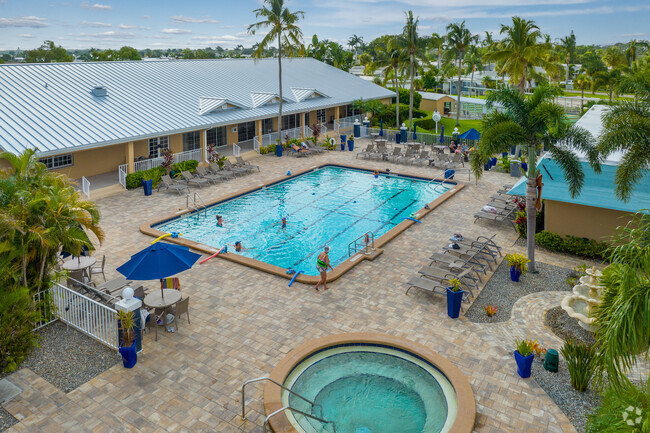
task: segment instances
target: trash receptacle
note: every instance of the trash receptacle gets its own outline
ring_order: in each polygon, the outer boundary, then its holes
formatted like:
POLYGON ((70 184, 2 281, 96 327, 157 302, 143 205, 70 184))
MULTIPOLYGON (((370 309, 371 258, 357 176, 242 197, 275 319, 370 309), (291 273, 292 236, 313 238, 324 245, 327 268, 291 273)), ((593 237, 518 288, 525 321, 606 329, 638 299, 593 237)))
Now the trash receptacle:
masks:
POLYGON ((278 157, 282 157, 283 152, 283 148, 282 144, 276 144, 275 151, 276 149, 276 156, 278 157))
POLYGON ((398 132, 395 136, 395 140, 396 144, 400 144, 401 142, 401 134, 399 133, 398 132))
POLYGON ((519 161, 512 161, 510 164, 510 173, 511 177, 519 177, 521 176, 521 172, 520 163, 519 161))
POLYGON ((404 122, 400 128, 401 142, 406 143, 407 141, 407 129, 404 122))
POLYGON ((359 119, 356 119, 353 125, 353 135, 355 138, 359 138, 361 134, 361 129, 360 131, 361 125, 361 124, 359 121, 359 119))

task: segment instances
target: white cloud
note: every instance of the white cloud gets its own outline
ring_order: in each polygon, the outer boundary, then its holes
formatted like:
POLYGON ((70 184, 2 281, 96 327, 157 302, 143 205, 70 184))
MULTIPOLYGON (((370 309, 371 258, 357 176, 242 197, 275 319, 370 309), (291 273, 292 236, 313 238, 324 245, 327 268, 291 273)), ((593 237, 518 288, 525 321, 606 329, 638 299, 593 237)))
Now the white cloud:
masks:
POLYGON ((49 27, 50 25, 45 18, 38 17, 34 16, 18 16, 20 17, 6 18, 0 18, 0 27, 29 27, 34 28, 49 27))
POLYGON ((95 22, 82 21, 80 24, 83 26, 92 27, 112 27, 112 24, 109 23, 95 22))
POLYGON ((181 23, 210 23, 215 24, 219 22, 215 20, 208 17, 204 18, 195 18, 187 17, 182 15, 178 15, 176 16, 172 16, 171 18, 174 22, 181 23))
POLYGON ((140 18, 145 19, 149 19, 153 17, 150 15, 144 15, 140 18))
POLYGON ((150 30, 150 28, 149 27, 133 25, 119 24, 118 27, 119 29, 123 29, 125 30, 129 29, 146 30, 150 30))
POLYGON ((620 37, 633 38, 639 38, 643 37, 650 36, 650 33, 642 32, 639 32, 635 33, 627 33, 616 35, 620 37))
POLYGON ((81 33, 70 36, 75 36, 77 40, 85 40, 98 38, 125 39, 132 39, 136 37, 136 35, 132 33, 128 32, 107 31, 105 32, 88 34, 90 33, 81 33))
POLYGON ((33 38, 36 36, 29 34, 19 34, 18 36, 22 38, 33 38))
POLYGON ((92 4, 88 1, 85 1, 80 4, 80 7, 98 10, 112 10, 113 8, 112 6, 108 5, 100 4, 96 3, 92 4))
POLYGON ((192 32, 191 30, 186 29, 166 28, 162 30, 161 29, 161 33, 170 34, 188 34, 192 32))

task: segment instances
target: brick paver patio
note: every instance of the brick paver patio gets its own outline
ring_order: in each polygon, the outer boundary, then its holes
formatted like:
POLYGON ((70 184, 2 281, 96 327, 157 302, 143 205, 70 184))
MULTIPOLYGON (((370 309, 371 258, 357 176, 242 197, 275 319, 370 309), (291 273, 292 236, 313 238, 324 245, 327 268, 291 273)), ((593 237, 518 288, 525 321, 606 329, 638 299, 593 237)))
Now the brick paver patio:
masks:
MULTIPOLYGON (((501 185, 516 180, 502 173, 489 173, 476 184, 473 178, 468 186, 385 247, 385 252, 373 261, 366 261, 330 285, 332 289, 320 295, 301 283, 288 288, 286 280, 217 258, 181 274, 184 295, 190 297, 191 325, 183 318, 176 333, 160 332, 157 343, 148 334, 136 367, 129 371, 119 364, 66 395, 28 370, 21 370, 8 378, 26 391, 5 407, 22 421, 9 432, 110 432, 121 431, 160 432, 262 432, 262 385, 250 387, 249 421, 240 421, 240 386, 246 379, 266 375, 285 354, 305 341, 336 333, 368 331, 396 335, 427 346, 448 358, 468 376, 477 400, 476 432, 575 432, 567 418, 533 379, 519 379, 512 353, 514 338, 534 338, 553 348, 561 343, 543 324, 544 311, 559 304, 562 296, 556 292, 536 293, 518 301, 508 322, 497 324, 473 324, 462 317, 458 321, 447 318, 445 299, 413 290, 405 296, 405 283, 425 263, 429 254, 442 248, 452 233, 461 231, 466 237, 497 234, 496 242, 509 252, 525 252, 513 243, 517 237, 511 227, 482 221, 474 224, 473 215, 501 185)), ((140 233, 137 226, 144 221, 185 206, 185 198, 165 191, 146 198, 138 189, 98 200, 107 237, 97 254, 107 254, 107 278, 119 276, 114 269, 151 242, 151 238, 140 233)), ((394 172, 435 175, 439 170, 357 160, 351 152, 332 152, 308 158, 264 156, 254 159, 262 171, 198 191, 206 201, 311 165, 333 162, 355 163, 371 168, 389 168, 394 172)), ((539 252, 537 260, 566 267, 580 263, 563 257, 539 252)), ((154 289, 158 283, 145 281, 145 285, 154 289)), ((467 181, 466 173, 457 179, 467 181)))

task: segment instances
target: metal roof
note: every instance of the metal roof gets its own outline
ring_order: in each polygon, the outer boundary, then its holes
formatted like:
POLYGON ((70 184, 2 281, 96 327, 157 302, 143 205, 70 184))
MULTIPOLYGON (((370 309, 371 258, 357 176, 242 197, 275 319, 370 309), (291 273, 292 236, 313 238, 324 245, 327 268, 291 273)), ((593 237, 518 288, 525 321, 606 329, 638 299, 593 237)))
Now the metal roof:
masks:
MULTIPOLYGON (((255 95, 278 93, 277 59, 222 59, 218 60, 182 60, 151 62, 103 62, 0 65, 0 148, 13 153, 36 147, 42 155, 88 148, 277 116, 278 104, 254 105, 255 95), (99 85, 106 88, 107 96, 94 96, 90 91, 99 85)), ((393 92, 311 58, 283 59, 283 115, 349 104, 356 99, 378 99, 395 96, 393 92)))

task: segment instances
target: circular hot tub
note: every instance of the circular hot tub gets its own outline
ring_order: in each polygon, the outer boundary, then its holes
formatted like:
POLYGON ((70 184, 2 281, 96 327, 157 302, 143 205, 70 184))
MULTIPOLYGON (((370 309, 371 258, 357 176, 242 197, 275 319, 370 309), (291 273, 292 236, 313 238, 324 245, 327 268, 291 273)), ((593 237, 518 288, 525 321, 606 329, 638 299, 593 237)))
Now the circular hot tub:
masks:
POLYGON ((291 407, 297 411, 286 410, 270 418, 269 423, 275 432, 313 433, 333 430, 331 425, 325 426, 316 419, 301 415, 298 411, 304 412, 334 424, 338 433, 423 433, 472 432, 475 416, 475 399, 469 383, 459 370, 444 358, 425 347, 403 339, 387 335, 360 333, 331 336, 310 342, 298 348, 285 357, 272 372, 271 377, 293 391, 289 392, 271 384, 266 384, 264 400, 267 416, 283 407, 291 407))

